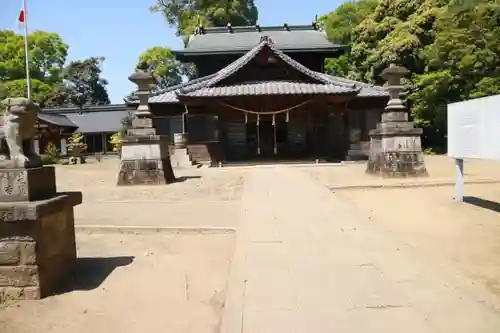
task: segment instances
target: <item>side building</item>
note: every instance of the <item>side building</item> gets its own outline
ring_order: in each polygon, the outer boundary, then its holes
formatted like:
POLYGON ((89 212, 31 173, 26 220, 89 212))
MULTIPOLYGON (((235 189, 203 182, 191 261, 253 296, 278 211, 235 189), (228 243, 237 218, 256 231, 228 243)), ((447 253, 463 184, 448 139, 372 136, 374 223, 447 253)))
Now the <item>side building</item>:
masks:
POLYGON ((74 133, 80 133, 84 136, 84 140, 87 145, 87 153, 92 154, 106 154, 112 152, 113 148, 109 142, 112 135, 120 130, 122 121, 134 109, 124 104, 116 104, 112 105, 86 106, 81 108, 77 107, 69 107, 47 108, 42 110, 38 116, 38 134, 34 142, 34 147, 37 152, 43 153, 48 143, 54 143, 63 156, 68 154, 67 145, 69 137, 74 133))
MULTIPOLYGON (((225 161, 292 159, 313 159, 326 160, 365 159, 369 151, 369 130, 374 129, 389 98, 388 92, 384 88, 329 75, 324 73, 325 58, 334 58, 346 52, 347 46, 331 44, 317 23, 308 26, 242 27, 197 28, 184 50, 175 52, 176 58, 183 63, 195 63, 197 70, 197 78, 181 85, 171 87, 150 97, 149 102, 154 124, 158 134, 168 134, 172 141, 175 133, 183 133, 187 140, 188 153, 196 163, 214 163, 225 161)), ((131 106, 137 105, 134 101, 125 101, 131 106)))

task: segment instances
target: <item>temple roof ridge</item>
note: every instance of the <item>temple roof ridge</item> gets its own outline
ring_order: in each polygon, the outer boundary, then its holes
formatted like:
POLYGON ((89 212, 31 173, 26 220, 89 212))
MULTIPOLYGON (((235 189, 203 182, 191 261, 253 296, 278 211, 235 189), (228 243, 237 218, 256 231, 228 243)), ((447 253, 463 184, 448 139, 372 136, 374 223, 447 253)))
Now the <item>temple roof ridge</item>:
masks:
POLYGON ((305 31, 314 30, 319 31, 312 25, 290 25, 286 24, 286 30, 284 25, 262 26, 258 24, 254 25, 242 26, 231 26, 231 31, 229 32, 227 26, 217 27, 204 27, 203 30, 204 34, 211 33, 229 33, 250 32, 257 31, 265 33, 270 31, 305 31))
MULTIPOLYGON (((245 54, 227 66, 216 72, 212 78, 206 80, 202 80, 198 83, 182 88, 177 91, 177 95, 182 95, 201 88, 207 88, 215 85, 225 79, 233 75, 252 60, 266 47, 267 47, 271 50, 273 54, 295 69, 314 80, 320 83, 327 84, 332 84, 331 80, 325 77, 318 72, 313 71, 295 60, 277 48, 273 42, 272 39, 265 35, 261 37, 261 41, 253 48, 245 54)), ((355 83, 349 88, 356 89, 355 83)))

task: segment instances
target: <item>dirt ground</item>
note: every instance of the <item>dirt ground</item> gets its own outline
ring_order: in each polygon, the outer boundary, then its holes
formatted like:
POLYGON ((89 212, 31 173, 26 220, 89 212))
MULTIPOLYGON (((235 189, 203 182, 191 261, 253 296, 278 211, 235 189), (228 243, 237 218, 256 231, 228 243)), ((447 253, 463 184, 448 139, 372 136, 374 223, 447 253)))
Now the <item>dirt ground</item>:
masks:
POLYGON ((419 253, 438 266, 447 268, 456 274, 463 275, 473 283, 479 283, 496 295, 500 295, 500 184, 494 183, 500 181, 500 163, 479 161, 465 161, 464 166, 466 181, 491 180, 490 184, 466 184, 464 189, 466 198, 464 203, 453 202, 454 189, 453 184, 455 172, 453 162, 444 156, 428 156, 426 160, 430 177, 420 179, 386 180, 362 174, 364 165, 354 165, 347 168, 340 167, 330 172, 323 168, 303 170, 331 189, 335 194, 349 201, 354 206, 370 217, 371 221, 379 227, 388 231, 419 253), (440 186, 376 189, 372 188, 358 189, 342 188, 342 185, 366 185, 371 186, 375 184, 392 185, 424 185, 433 184, 439 182, 449 182, 450 186, 440 186))
MULTIPOLYGON (((307 172, 312 176, 331 188, 338 188, 390 186, 409 186, 451 184, 456 180, 456 174, 454 160, 445 156, 432 155, 425 157, 425 163, 430 177, 414 178, 399 178, 391 179, 372 176, 365 173, 366 167, 366 163, 356 163, 337 167, 333 172, 330 166, 321 166, 307 168, 307 172)), ((475 160, 464 160, 464 181, 469 183, 480 182, 500 182, 500 163, 487 161, 475 160)))
POLYGON ((83 204, 75 207, 75 217, 77 225, 89 225, 98 226, 105 225, 134 226, 180 227, 223 227, 234 228, 239 210, 239 201, 246 171, 237 169, 200 168, 178 169, 174 171, 179 181, 167 186, 155 186, 121 187, 116 186, 117 175, 119 170, 119 163, 117 159, 107 159, 100 163, 91 160, 88 164, 73 166, 57 166, 57 183, 59 191, 83 191, 83 204))
POLYGON ((230 258, 233 246, 234 232, 220 234, 172 234, 158 233, 145 235, 77 233, 77 239, 79 259, 73 277, 58 295, 34 302, 18 302, 0 310, 0 333, 73 333, 94 332, 175 332, 210 333, 217 332, 223 303, 230 258))
MULTIPOLYGON (((169 232, 138 234, 87 232, 77 233, 80 260, 73 279, 59 295, 37 302, 20 302, 0 310, 0 333, 38 333, 87 332, 90 327, 95 332, 115 331, 130 332, 153 331, 207 333, 217 332, 235 238, 234 232, 184 233, 169 232)), ((488 291, 496 300, 500 300, 500 182, 500 163, 465 161, 466 203, 453 203, 454 162, 446 157, 427 156, 426 163, 430 174, 429 178, 393 180, 365 175, 363 163, 338 166, 287 166, 331 189, 334 195, 346 200, 354 209, 369 217, 373 224, 400 240, 426 261, 488 291), (363 189, 359 187, 439 185, 438 186, 363 189), (472 184, 485 181, 491 184, 472 184)), ((79 166, 57 166, 58 190, 83 191, 84 203, 75 209, 76 224, 82 226, 137 226, 202 228, 217 227, 236 229, 245 211, 242 199, 243 188, 259 167, 209 168, 174 170, 180 182, 164 186, 116 187, 116 178, 119 164, 115 158, 79 166)))

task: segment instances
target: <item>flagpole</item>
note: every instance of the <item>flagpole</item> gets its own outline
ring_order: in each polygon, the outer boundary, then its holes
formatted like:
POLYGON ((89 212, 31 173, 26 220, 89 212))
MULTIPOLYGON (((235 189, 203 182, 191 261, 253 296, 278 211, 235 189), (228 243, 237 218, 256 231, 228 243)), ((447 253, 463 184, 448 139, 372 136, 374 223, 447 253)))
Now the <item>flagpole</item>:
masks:
POLYGON ((29 67, 30 61, 29 49, 28 38, 28 26, 27 21, 28 23, 27 17, 28 19, 27 4, 27 0, 23 0, 24 20, 24 34, 25 56, 26 75, 27 89, 27 98, 31 100, 31 86, 30 71, 29 67))

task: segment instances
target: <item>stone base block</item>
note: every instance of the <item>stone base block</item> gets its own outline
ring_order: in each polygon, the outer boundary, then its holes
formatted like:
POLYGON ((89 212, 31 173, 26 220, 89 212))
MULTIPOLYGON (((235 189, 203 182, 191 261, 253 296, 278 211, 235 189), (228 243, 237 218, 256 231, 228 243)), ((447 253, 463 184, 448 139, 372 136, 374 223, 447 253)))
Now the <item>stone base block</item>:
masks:
POLYGON ((379 176, 396 178, 397 177, 424 177, 429 175, 425 166, 424 157, 422 152, 381 152, 381 153, 370 155, 368 163, 366 173, 379 176))
POLYGON ((80 192, 73 192, 69 193, 61 193, 51 199, 29 202, 22 202, 0 203, 0 301, 24 299, 37 299, 50 295, 58 289, 60 281, 76 261, 76 248, 73 206, 82 203, 82 196, 80 192))
POLYGON ((55 170, 53 166, 44 166, 46 167, 5 169, 0 169, 0 193, 1 201, 6 202, 43 200, 52 197, 56 194, 56 187, 55 170))
POLYGON ((171 153, 170 159, 172 167, 186 167, 193 166, 194 164, 189 153, 187 148, 174 148, 172 154, 171 153))
POLYGON ((367 157, 365 153, 358 149, 349 149, 347 153, 346 160, 349 161, 360 161, 367 160, 367 157))
POLYGON ((168 184, 174 182, 175 178, 170 161, 167 154, 167 158, 159 160, 158 159, 152 160, 143 159, 139 160, 121 160, 121 168, 118 177, 117 185, 121 186, 128 185, 155 185, 168 184))

